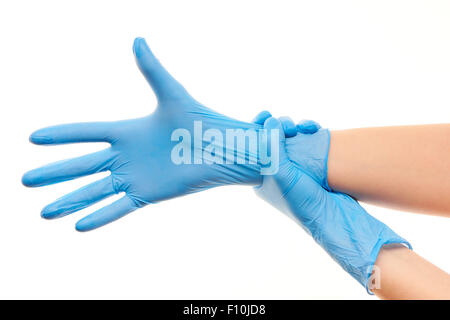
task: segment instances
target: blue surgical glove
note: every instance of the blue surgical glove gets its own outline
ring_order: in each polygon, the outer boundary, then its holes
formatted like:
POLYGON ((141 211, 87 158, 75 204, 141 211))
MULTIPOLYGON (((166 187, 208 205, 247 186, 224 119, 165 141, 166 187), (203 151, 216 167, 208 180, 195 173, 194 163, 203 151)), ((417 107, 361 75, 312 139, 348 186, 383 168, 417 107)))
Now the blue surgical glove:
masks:
MULTIPOLYGON (((391 243, 399 243, 404 244, 411 248, 410 244, 381 222, 370 215, 352 198, 345 194, 328 191, 291 159, 287 148, 290 138, 280 133, 279 138, 279 169, 277 174, 264 176, 262 185, 255 187, 256 193, 266 201, 298 222, 328 253, 337 262, 354 278, 367 288, 369 278, 375 261, 382 246, 391 243)), ((284 127, 278 119, 269 117, 265 116, 257 116, 257 122, 264 120, 264 127, 269 130, 277 130, 282 131, 284 127)), ((314 148, 313 144, 303 148, 314 148)), ((319 134, 320 130, 310 136, 319 134)))
MULTIPOLYGON (((310 120, 302 120, 296 126, 290 117, 280 117, 279 120, 281 122, 286 138, 286 148, 289 158, 293 162, 307 174, 327 190, 331 191, 327 181, 327 165, 330 140, 330 134, 328 129, 323 129, 317 122, 310 120)), ((265 120, 271 116, 270 112, 264 110, 253 119, 253 123, 263 125, 265 120)))
POLYGON ((139 68, 155 93, 158 101, 157 109, 152 115, 137 119, 113 122, 81 123, 53 126, 36 131, 30 137, 30 142, 41 145, 51 145, 84 142, 108 142, 111 146, 100 151, 77 158, 57 162, 28 172, 21 178, 24 185, 32 187, 43 186, 69 180, 103 171, 111 171, 109 176, 62 197, 44 208, 41 215, 49 219, 61 217, 87 207, 110 196, 122 192, 126 193, 122 198, 80 220, 76 225, 77 231, 86 231, 100 227, 146 205, 168 199, 222 185, 237 184, 257 185, 261 183, 260 168, 256 161, 249 161, 255 157, 251 150, 240 151, 223 145, 221 141, 215 141, 216 137, 225 136, 226 129, 260 129, 261 125, 238 121, 222 115, 202 105, 192 98, 184 88, 169 74, 155 57, 143 39, 138 37, 134 42, 133 51, 139 68), (234 163, 229 163, 217 161, 211 164, 204 156, 205 150, 209 150, 209 157, 225 158, 226 154, 236 157, 234 163), (215 130, 209 140, 201 135, 209 129, 215 130), (200 140, 196 137, 197 133, 201 136, 200 140))

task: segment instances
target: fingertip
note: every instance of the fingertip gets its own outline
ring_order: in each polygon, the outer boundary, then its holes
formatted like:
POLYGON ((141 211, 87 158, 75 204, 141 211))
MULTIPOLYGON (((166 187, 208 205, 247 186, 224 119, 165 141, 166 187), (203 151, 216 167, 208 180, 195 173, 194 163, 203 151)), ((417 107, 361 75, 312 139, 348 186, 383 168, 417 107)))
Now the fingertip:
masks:
POLYGON ((145 39, 141 37, 136 37, 133 44, 133 51, 136 58, 139 59, 145 54, 151 53, 150 49, 147 44, 145 39))
POLYGON ((320 124, 312 120, 302 120, 296 126, 298 131, 305 134, 312 134, 316 132, 321 128, 320 124))
POLYGON ((269 118, 265 120, 264 124, 264 128, 271 129, 282 129, 282 126, 279 120, 273 117, 269 117, 269 118))
POLYGON ((81 232, 86 232, 94 229, 97 227, 95 227, 85 218, 83 218, 76 223, 75 227, 76 231, 81 232))
POLYGON ((42 209, 40 214, 41 218, 48 220, 52 219, 53 217, 53 215, 49 212, 45 211, 45 207, 44 209, 42 209))
POLYGON ((266 110, 265 110, 261 112, 253 119, 254 124, 255 123, 258 124, 263 125, 265 121, 266 120, 272 116, 270 112, 266 110))
POLYGON ((145 41, 145 38, 141 37, 136 37, 134 40, 134 44, 136 44, 136 43, 141 41, 145 41))
POLYGON ((267 110, 264 110, 260 112, 260 115, 266 118, 272 117, 271 113, 267 110))
POLYGON ((34 186, 34 174, 30 171, 26 173, 22 176, 22 177, 21 181, 23 185, 27 187, 31 187, 34 186))
POLYGON ((82 233, 85 232, 89 231, 90 230, 85 230, 78 226, 78 224, 75 225, 75 230, 82 233))
POLYGON ((53 219, 58 217, 59 212, 58 210, 54 208, 52 204, 49 204, 42 209, 40 214, 42 218, 43 218, 48 220, 53 219))
POLYGON ((295 124, 290 117, 286 116, 282 116, 284 117, 280 117, 279 119, 282 125, 286 139, 287 138, 296 136, 297 132, 297 128, 295 124))
POLYGON ((25 173, 22 177, 22 184, 27 187, 40 187, 46 185, 43 181, 42 176, 42 171, 38 168, 39 169, 34 169, 25 173))
POLYGON ((46 135, 42 129, 41 129, 32 133, 29 137, 29 141, 34 144, 40 145, 45 144, 51 144, 53 141, 53 139, 47 135, 46 135))
POLYGON ((136 58, 139 58, 141 56, 140 51, 140 42, 141 42, 143 38, 139 37, 135 38, 133 45, 133 52, 136 58))
POLYGON ((133 45, 133 53, 136 55, 138 51, 140 44, 140 42, 144 39, 140 37, 136 37, 134 40, 133 45))

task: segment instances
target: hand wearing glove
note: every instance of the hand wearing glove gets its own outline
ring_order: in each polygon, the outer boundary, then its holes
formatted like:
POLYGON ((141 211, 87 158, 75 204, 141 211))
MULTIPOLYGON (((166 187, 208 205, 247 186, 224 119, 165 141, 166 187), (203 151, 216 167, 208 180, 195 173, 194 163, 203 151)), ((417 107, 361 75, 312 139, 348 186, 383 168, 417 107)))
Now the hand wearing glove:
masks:
MULTIPOLYGON (((337 262, 354 278, 367 288, 369 278, 375 261, 382 246, 391 243, 402 243, 410 247, 409 243, 381 222, 369 215, 354 199, 347 195, 328 191, 307 173, 295 162, 290 159, 290 154, 287 148, 290 138, 286 140, 285 135, 279 134, 279 169, 277 174, 263 176, 263 183, 255 189, 256 193, 266 201, 298 222, 328 253, 337 262)), ((286 128, 279 120, 268 116, 267 112, 257 117, 255 121, 259 123, 264 123, 264 128, 270 130, 286 128)), ((321 132, 311 133, 311 138, 321 132)))
MULTIPOLYGON (((330 134, 328 129, 323 129, 317 122, 310 120, 302 120, 296 126, 290 117, 279 117, 286 139, 286 148, 289 159, 307 174, 327 190, 331 191, 327 181, 327 165, 330 142, 330 134)), ((269 118, 272 115, 267 111, 263 111, 254 118, 253 122, 257 124, 263 124, 265 119, 269 118)))
MULTIPOLYGON (((286 141, 286 148, 289 159, 297 165, 301 170, 307 174, 323 187, 328 190, 331 191, 327 181, 327 165, 330 142, 330 134, 328 129, 323 129, 317 122, 310 120, 302 120, 296 126, 289 117, 280 117, 279 119, 282 125, 285 135, 288 139, 286 141)), ((256 117, 262 120, 269 113, 265 111, 256 117)), ((255 121, 255 123, 260 123, 260 121, 255 121)))
POLYGON ((24 185, 32 187, 43 186, 69 180, 103 171, 110 171, 111 175, 62 197, 43 209, 41 215, 48 219, 61 217, 87 207, 114 194, 121 192, 126 193, 122 198, 80 220, 76 225, 76 230, 85 231, 102 226, 148 204, 222 185, 235 184, 257 185, 261 182, 260 167, 249 159, 256 156, 249 150, 240 151, 224 145, 214 139, 225 135, 226 129, 260 129, 260 125, 237 121, 210 110, 194 100, 182 86, 168 73, 154 56, 142 38, 136 38, 133 49, 138 66, 157 96, 158 106, 155 112, 143 118, 115 122, 81 123, 53 126, 36 131, 29 137, 32 143, 43 145, 51 145, 84 142, 109 142, 111 146, 104 150, 77 158, 57 162, 28 172, 21 178, 24 185), (221 161, 210 164, 208 157, 204 158, 205 151, 213 151, 206 154, 221 161), (232 159, 236 152, 236 160, 232 163, 227 163, 224 158, 230 154, 232 159), (208 139, 202 134, 209 129, 214 129, 208 139))

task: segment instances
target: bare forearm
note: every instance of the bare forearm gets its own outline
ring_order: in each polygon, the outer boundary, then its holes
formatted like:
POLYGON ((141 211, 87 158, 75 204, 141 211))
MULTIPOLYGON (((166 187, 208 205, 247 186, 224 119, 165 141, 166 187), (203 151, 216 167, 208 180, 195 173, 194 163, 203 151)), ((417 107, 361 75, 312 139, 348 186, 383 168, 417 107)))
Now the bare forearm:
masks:
POLYGON ((328 163, 328 182, 331 188, 351 195, 359 200, 385 206, 423 213, 450 216, 450 124, 436 125, 408 126, 352 129, 350 130, 332 131, 328 163))
POLYGON ((385 299, 450 299, 450 275, 435 266, 404 246, 396 245, 397 246, 386 247, 382 248, 376 261, 375 265, 378 269, 379 283, 379 288, 371 290, 380 298, 385 299))

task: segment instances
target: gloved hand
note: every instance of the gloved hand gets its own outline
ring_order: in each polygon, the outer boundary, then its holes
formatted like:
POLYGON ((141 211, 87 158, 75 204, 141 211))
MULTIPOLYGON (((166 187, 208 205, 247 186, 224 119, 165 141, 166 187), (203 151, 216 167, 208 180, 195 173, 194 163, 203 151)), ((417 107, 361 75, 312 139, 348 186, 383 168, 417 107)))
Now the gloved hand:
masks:
MULTIPOLYGON (((402 243, 411 248, 410 244, 381 222, 371 216, 352 198, 345 194, 328 191, 307 174, 294 162, 290 159, 287 144, 291 138, 287 139, 281 134, 279 138, 279 169, 277 174, 263 176, 263 183, 255 189, 256 193, 266 201, 298 222, 328 253, 334 259, 353 277, 367 288, 368 280, 381 247, 386 244, 395 243, 402 243)), ((283 130, 283 126, 277 118, 269 117, 265 114, 257 117, 256 121, 260 123, 264 120, 264 127, 269 130, 283 130)))
POLYGON ((87 231, 104 225, 148 204, 222 185, 235 184, 258 185, 261 181, 260 168, 255 159, 254 150, 234 148, 215 140, 225 136, 227 129, 261 129, 260 125, 238 121, 224 116, 209 109, 194 100, 182 86, 168 73, 154 56, 142 38, 136 38, 133 49, 138 66, 157 96, 158 106, 155 112, 143 118, 115 122, 83 123, 61 125, 40 129, 29 136, 32 143, 44 145, 85 142, 109 142, 111 146, 104 150, 77 158, 57 162, 28 172, 21 178, 24 185, 32 187, 43 186, 109 170, 111 175, 62 197, 42 210, 41 215, 49 219, 61 217, 89 206, 114 194, 121 192, 126 193, 122 198, 80 220, 76 225, 77 231, 87 231), (232 164, 226 161, 230 155, 235 159, 232 164), (207 129, 213 129, 207 138, 207 129), (217 161, 211 164, 211 157, 217 161))
MULTIPOLYGON (((293 121, 288 117, 279 118, 282 125, 285 135, 288 139, 286 141, 286 148, 289 159, 297 165, 301 170, 307 174, 328 191, 332 191, 327 182, 327 165, 330 142, 330 134, 328 129, 323 129, 317 122, 310 120, 304 120, 295 125, 293 121)), ((256 117, 261 119, 269 112, 265 111, 256 117)), ((256 124, 262 121, 255 121, 256 124)))

